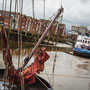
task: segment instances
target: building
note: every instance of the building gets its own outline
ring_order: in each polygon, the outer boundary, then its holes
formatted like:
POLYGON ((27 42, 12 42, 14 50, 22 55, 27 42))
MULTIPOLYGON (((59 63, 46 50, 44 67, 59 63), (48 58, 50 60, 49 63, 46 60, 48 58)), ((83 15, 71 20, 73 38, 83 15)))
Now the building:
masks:
POLYGON ((88 30, 88 34, 90 38, 90 30, 88 30))
POLYGON ((90 30, 87 30, 89 29, 85 26, 76 25, 72 25, 71 27, 71 31, 68 32, 68 35, 71 39, 76 40, 78 35, 85 35, 90 36, 90 30))
POLYGON ((72 25, 71 27, 71 31, 74 31, 78 33, 79 34, 84 35, 88 32, 88 28, 85 26, 76 25, 72 25))
MULTIPOLYGON (((22 15, 21 17, 20 13, 11 12, 7 11, 4 11, 0 10, 0 21, 1 23, 4 22, 4 28, 9 30, 10 29, 14 31, 22 30, 22 32, 30 33, 33 34, 38 35, 42 35, 46 29, 49 25, 51 21, 47 20, 43 20, 41 19, 39 20, 35 18, 29 17, 31 16, 27 16, 23 14, 22 15)), ((57 22, 58 21, 54 22, 49 31, 47 34, 47 36, 54 37, 52 36, 57 37, 57 35, 60 37, 64 37, 65 33, 65 26, 67 25, 57 22)))

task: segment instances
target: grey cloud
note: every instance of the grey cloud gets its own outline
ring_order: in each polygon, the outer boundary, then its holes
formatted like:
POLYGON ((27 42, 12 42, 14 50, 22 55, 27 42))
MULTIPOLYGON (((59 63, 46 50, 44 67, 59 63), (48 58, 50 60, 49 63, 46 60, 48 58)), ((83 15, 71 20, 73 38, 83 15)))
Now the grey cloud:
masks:
POLYGON ((90 2, 90 0, 81 0, 82 3, 86 3, 90 2))
MULTIPOLYGON (((62 0, 62 5, 64 8, 64 12, 63 23, 66 24, 66 27, 69 31, 71 27, 71 25, 76 24, 85 25, 89 27, 90 27, 90 14, 89 10, 90 6, 90 0, 62 0)), ((45 14, 47 20, 49 17, 50 17, 60 8, 61 2, 60 0, 45 0, 46 2, 46 8, 45 6, 46 11, 45 14)), ((43 0, 35 0, 35 17, 39 19, 41 18, 42 20, 43 16, 43 0)), ((24 0, 23 13, 29 16, 32 16, 32 0, 24 0)), ((0 10, 2 7, 2 1, 4 0, 0 0, 0 10)), ((9 10, 9 1, 11 0, 6 0, 8 1, 7 10, 9 10)), ((13 4, 12 10, 14 11, 14 6, 13 4)))

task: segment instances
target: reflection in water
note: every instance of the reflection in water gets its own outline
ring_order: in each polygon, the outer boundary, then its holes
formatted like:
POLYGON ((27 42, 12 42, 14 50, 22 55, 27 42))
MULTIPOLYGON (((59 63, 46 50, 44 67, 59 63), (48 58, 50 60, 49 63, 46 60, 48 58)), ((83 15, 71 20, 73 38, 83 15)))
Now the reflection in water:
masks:
POLYGON ((87 73, 89 73, 90 71, 90 59, 88 58, 84 58, 83 56, 83 58, 77 56, 77 58, 76 56, 74 60, 73 61, 73 66, 74 68, 82 70, 86 72, 87 73))
MULTIPOLYGON (((54 72, 55 78, 55 82, 54 80, 55 86, 54 84, 55 88, 54 90, 90 90, 90 84, 87 82, 90 82, 90 63, 89 59, 76 56, 71 55, 63 52, 59 52, 58 50, 57 55, 55 69, 55 74, 54 72), (78 80, 78 84, 77 82, 78 80)), ((47 74, 45 72, 45 70, 39 75, 49 82, 47 78, 47 75, 48 73, 49 77, 49 80, 52 76, 52 68, 55 55, 55 52, 53 51, 48 51, 49 56, 50 54, 50 58, 45 64, 45 68, 47 72, 47 74)), ((19 50, 18 49, 16 50, 11 51, 13 50, 10 51, 13 52, 13 62, 16 67, 17 67, 18 59, 19 50)), ((22 63, 22 62, 26 56, 30 53, 32 49, 24 49, 22 50, 21 61, 21 65, 22 63)), ((34 59, 33 56, 28 65, 30 65, 33 61, 34 59)), ((0 53, 0 59, 2 62, 2 50, 0 53)))
MULTIPOLYGON (((22 56, 26 56, 31 52, 32 48, 30 49, 23 49, 21 50, 21 54, 22 56)), ((17 49, 13 51, 13 55, 14 55, 18 56, 19 54, 19 49, 17 49)))
POLYGON ((90 84, 89 82, 88 89, 89 90, 90 90, 90 84))
MULTIPOLYGON (((88 58, 84 58, 77 56, 75 56, 67 54, 60 52, 56 53, 58 54, 57 57, 57 62, 59 60, 61 61, 57 63, 57 67, 59 64, 59 66, 63 66, 64 68, 64 66, 68 68, 72 68, 76 69, 79 74, 80 72, 79 73, 77 69, 81 70, 82 71, 86 71, 84 72, 89 73, 90 69, 90 60, 88 58)), ((21 59, 21 65, 24 59, 32 50, 32 48, 29 49, 25 48, 26 49, 22 49, 21 52, 21 57, 20 55, 21 59)), ((13 54, 13 61, 16 66, 17 66, 19 53, 19 49, 14 49, 16 50, 11 50, 11 51, 13 54)), ((49 55, 50 55, 50 60, 48 61, 53 60, 55 54, 54 50, 53 52, 47 50, 49 55)), ((2 59, 2 51, 0 54, 0 58, 2 59)), ((30 65, 33 61, 33 57, 30 61, 30 65)))

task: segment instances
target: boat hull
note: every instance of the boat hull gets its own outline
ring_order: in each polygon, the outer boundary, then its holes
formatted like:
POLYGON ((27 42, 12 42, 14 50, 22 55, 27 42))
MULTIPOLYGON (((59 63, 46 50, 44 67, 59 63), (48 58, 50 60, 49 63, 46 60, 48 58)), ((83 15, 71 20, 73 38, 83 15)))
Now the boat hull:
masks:
MULTIPOLYGON (((40 79, 38 80, 36 77, 36 82, 33 84, 29 85, 25 85, 24 90, 53 90, 50 84, 45 80, 39 76, 38 75, 36 76, 40 79), (41 83, 42 81, 48 88, 48 89, 41 83)), ((3 85, 3 83, 2 79, 3 81, 3 76, 5 69, 0 69, 0 82, 1 85, 0 86, 2 86, 3 85)), ((21 87, 20 86, 18 87, 15 86, 10 89, 11 90, 21 90, 21 87)), ((2 87, 1 87, 0 88, 4 88, 2 87)), ((7 89, 7 86, 6 87, 7 89)), ((8 89, 9 89, 9 88, 8 87, 8 89)))
POLYGON ((86 57, 90 57, 90 50, 83 49, 79 48, 74 48, 73 50, 74 54, 80 55, 86 57))

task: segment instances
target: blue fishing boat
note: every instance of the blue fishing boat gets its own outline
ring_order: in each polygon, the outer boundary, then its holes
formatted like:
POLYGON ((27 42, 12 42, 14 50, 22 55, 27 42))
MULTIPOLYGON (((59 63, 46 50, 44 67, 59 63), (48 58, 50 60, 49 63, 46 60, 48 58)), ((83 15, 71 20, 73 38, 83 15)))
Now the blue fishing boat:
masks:
POLYGON ((90 37, 86 36, 80 36, 80 34, 77 38, 77 39, 74 49, 73 48, 74 54, 82 55, 83 56, 90 57, 90 37))

